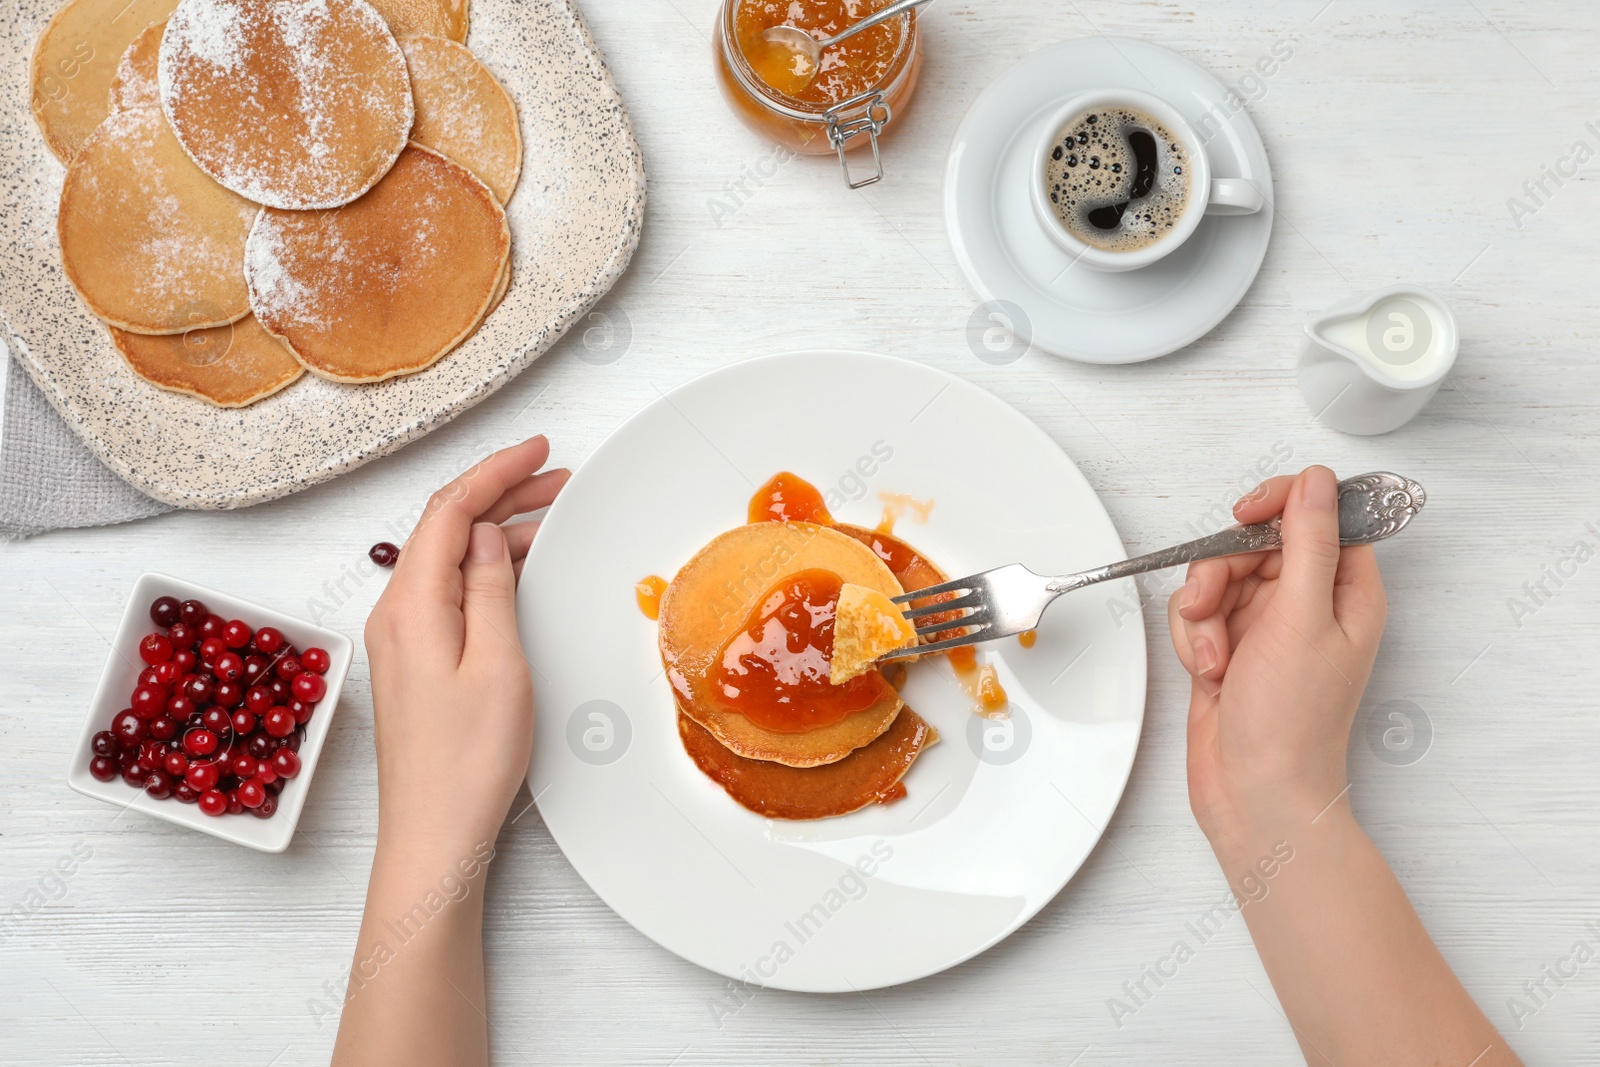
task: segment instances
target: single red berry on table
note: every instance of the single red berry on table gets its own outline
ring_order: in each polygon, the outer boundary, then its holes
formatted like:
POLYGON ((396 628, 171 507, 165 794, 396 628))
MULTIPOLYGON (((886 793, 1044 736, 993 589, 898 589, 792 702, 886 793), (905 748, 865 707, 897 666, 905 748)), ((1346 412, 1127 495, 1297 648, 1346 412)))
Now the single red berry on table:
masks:
POLYGON ((305 671, 295 676, 292 683, 292 691, 295 697, 303 702, 314 703, 321 699, 326 693, 327 688, 325 680, 319 675, 309 671, 305 671))
POLYGON ((315 702, 308 702, 293 698, 286 706, 294 716, 297 725, 303 725, 312 717, 315 707, 315 702))
POLYGON ((304 670, 298 657, 292 654, 285 654, 278 659, 275 668, 277 675, 284 680, 291 680, 304 670))
POLYGON ((91 739, 91 751, 95 756, 111 757, 115 756, 120 746, 115 736, 108 729, 94 734, 91 739))
POLYGON ((176 651, 194 648, 200 639, 200 635, 195 627, 180 622, 171 627, 166 635, 176 651))
POLYGON ((162 596, 153 601, 150 607, 149 612, 152 622, 159 627, 167 628, 172 626, 180 620, 180 603, 177 598, 170 596, 162 596))
POLYGON ((202 640, 213 637, 222 638, 228 621, 215 614, 207 614, 199 627, 202 640))
POLYGON ((150 737, 162 741, 168 741, 177 733, 179 721, 166 713, 149 721, 147 729, 150 737))
POLYGON ((115 737, 119 744, 125 748, 134 746, 148 735, 145 721, 131 709, 125 709, 114 717, 109 730, 115 737))
POLYGON ((241 620, 234 619, 227 622, 223 630, 222 637, 230 649, 241 649, 250 643, 253 633, 250 627, 241 620))
POLYGON ((214 688, 213 698, 216 703, 227 708, 234 708, 240 704, 244 696, 244 688, 238 681, 223 681, 216 684, 214 688))
POLYGON ((133 691, 129 706, 139 718, 147 720, 155 717, 165 710, 169 695, 165 687, 154 685, 141 685, 133 691))
POLYGON ((213 789, 207 789, 201 793, 198 802, 201 811, 210 816, 221 816, 227 812, 228 802, 224 794, 213 789))
POLYGON ((331 666, 331 657, 327 651, 318 647, 309 647, 299 657, 302 666, 305 670, 318 674, 324 674, 331 666))
POLYGON ((267 626, 256 631, 252 643, 258 651, 268 656, 274 655, 285 646, 285 638, 281 631, 273 627, 267 626))
POLYGON ((199 649, 200 662, 209 669, 214 669, 214 665, 221 656, 228 651, 225 642, 219 637, 208 637, 202 640, 199 649))
POLYGON ((117 777, 119 769, 116 759, 102 755, 96 755, 91 760, 89 766, 90 773, 97 781, 108 782, 117 777))
POLYGON ((185 774, 186 781, 195 789, 203 792, 214 788, 217 784, 220 776, 216 764, 207 762, 196 762, 190 764, 185 774))
POLYGON ((270 736, 278 738, 286 737, 293 733, 296 725, 293 714, 285 707, 277 706, 270 709, 261 719, 262 727, 270 736))
POLYGON ((182 743, 183 750, 192 757, 197 756, 206 756, 216 751, 218 747, 217 735, 204 728, 196 730, 191 730, 184 737, 182 743))
POLYGON ((153 665, 164 663, 170 660, 173 652, 173 647, 168 638, 162 635, 152 633, 142 639, 139 646, 140 657, 148 664, 153 665))
POLYGON ((181 602, 180 607, 180 623, 193 627, 198 627, 208 615, 209 611, 202 602, 196 599, 192 599, 181 602))
POLYGON ((172 793, 172 778, 162 770, 155 770, 148 773, 143 782, 143 786, 147 794, 154 799, 167 799, 172 793))
POLYGON ((238 801, 245 807, 256 808, 265 800, 267 794, 262 783, 252 780, 241 783, 237 790, 238 801))
POLYGON ((272 761, 273 766, 279 776, 286 779, 292 779, 298 774, 301 768, 301 761, 296 753, 285 748, 279 750, 273 754, 272 761))
POLYGON ((368 554, 370 559, 379 566, 386 568, 393 567, 399 559, 400 549, 391 542, 378 542, 370 548, 368 554))
POLYGON ((243 657, 233 651, 228 651, 217 657, 214 666, 214 672, 219 680, 225 682, 237 681, 242 675, 244 667, 243 657))

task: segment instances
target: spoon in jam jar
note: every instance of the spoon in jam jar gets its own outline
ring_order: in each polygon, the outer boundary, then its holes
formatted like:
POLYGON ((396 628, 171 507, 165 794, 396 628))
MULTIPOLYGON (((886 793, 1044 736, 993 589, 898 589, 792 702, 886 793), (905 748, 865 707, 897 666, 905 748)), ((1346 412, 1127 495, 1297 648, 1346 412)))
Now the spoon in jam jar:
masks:
POLYGON ((770 27, 761 33, 762 40, 772 48, 762 65, 763 79, 780 91, 790 95, 802 92, 817 76, 823 51, 862 31, 883 23, 930 0, 898 0, 831 37, 819 40, 797 27, 782 25, 770 27))

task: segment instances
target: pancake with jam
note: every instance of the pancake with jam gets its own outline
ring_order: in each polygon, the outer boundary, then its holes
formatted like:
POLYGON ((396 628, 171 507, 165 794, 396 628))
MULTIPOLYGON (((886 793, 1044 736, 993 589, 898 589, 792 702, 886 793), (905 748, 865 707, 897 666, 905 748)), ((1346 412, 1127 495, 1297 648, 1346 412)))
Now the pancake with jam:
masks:
POLYGON ((700 770, 719 784, 737 803, 764 817, 797 820, 819 819, 847 814, 874 803, 891 803, 907 794, 901 780, 922 750, 938 740, 938 733, 910 708, 903 708, 886 731, 869 744, 830 764, 808 768, 797 768, 773 762, 745 758, 728 750, 709 732, 683 711, 680 703, 677 719, 683 746, 700 770))
POLYGON ((702 549, 672 580, 660 602, 660 651, 681 710, 733 754, 803 769, 833 763, 870 744, 892 726, 903 705, 899 695, 879 671, 870 671, 839 687, 829 684, 833 615, 841 587, 848 582, 895 597, 902 589, 887 566, 862 544, 831 529, 808 522, 758 522, 729 530, 702 549))

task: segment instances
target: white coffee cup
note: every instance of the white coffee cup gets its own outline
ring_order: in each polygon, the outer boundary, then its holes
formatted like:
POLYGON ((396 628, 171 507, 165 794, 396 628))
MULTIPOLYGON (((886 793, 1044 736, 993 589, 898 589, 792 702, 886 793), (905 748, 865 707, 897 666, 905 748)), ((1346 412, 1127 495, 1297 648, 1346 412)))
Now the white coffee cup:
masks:
POLYGON ((1192 124, 1164 100, 1147 93, 1122 88, 1088 92, 1069 99, 1049 118, 1034 154, 1029 190, 1037 220, 1053 241, 1082 265, 1105 272, 1122 272, 1149 266, 1175 250, 1194 233, 1203 215, 1244 215, 1260 211, 1265 204, 1261 191, 1245 178, 1214 177, 1205 149, 1192 124), (1134 250, 1106 250, 1086 243, 1070 232, 1050 202, 1047 176, 1050 156, 1068 122, 1092 110, 1118 107, 1145 113, 1162 125, 1180 142, 1189 167, 1190 191, 1183 213, 1170 230, 1148 245, 1134 250))

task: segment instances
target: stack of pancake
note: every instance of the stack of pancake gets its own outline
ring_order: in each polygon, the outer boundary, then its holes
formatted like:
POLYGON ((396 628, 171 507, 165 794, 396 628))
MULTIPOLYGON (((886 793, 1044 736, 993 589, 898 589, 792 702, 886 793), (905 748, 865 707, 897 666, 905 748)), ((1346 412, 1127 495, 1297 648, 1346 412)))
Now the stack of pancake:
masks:
POLYGON ((462 0, 222 0, 70 0, 45 29, 34 51, 33 111, 50 149, 67 165, 57 222, 65 273, 135 372, 153 384, 233 408, 275 393, 308 371, 332 381, 372 382, 425 369, 471 334, 498 303, 510 282, 510 234, 504 210, 520 176, 522 152, 516 106, 496 78, 463 44, 468 28, 462 0))
MULTIPOLYGON (((923 748, 937 740, 937 733, 901 699, 874 666, 862 681, 878 685, 856 704, 867 705, 822 725, 808 726, 806 708, 795 708, 787 729, 775 730, 759 724, 729 700, 729 669, 738 670, 739 639, 758 628, 761 613, 780 603, 783 584, 805 575, 835 575, 845 588, 862 587, 856 603, 872 603, 944 581, 943 575, 920 555, 890 535, 833 522, 823 510, 818 521, 756 521, 716 537, 677 573, 660 601, 659 649, 675 696, 680 737, 694 763, 744 807, 772 818, 813 819, 846 814, 870 804, 891 802, 906 794, 901 780, 923 748)), ((823 685, 830 679, 825 663, 818 672, 823 685)))

